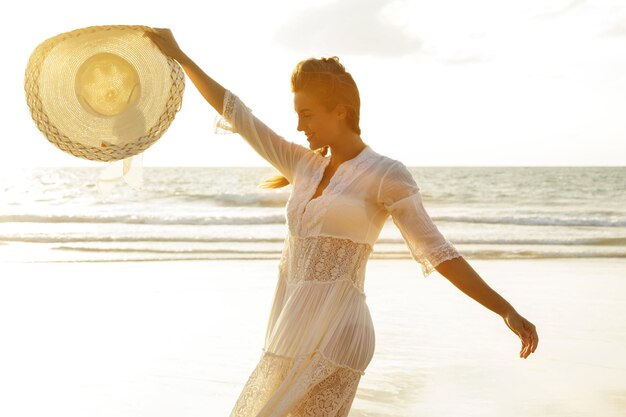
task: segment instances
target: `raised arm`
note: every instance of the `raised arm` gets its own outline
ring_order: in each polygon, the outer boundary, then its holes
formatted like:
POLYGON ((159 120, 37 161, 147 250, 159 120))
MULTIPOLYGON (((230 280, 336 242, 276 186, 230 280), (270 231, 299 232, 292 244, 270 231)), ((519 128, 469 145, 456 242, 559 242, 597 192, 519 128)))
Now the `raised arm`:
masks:
POLYGON ((210 77, 190 58, 181 49, 174 37, 170 29, 154 28, 144 34, 152 40, 161 50, 165 54, 169 56, 178 62, 201 94, 214 109, 221 115, 223 111, 223 100, 226 89, 210 77))
POLYGON ((295 177, 297 164, 308 154, 313 154, 310 149, 285 139, 276 133, 254 115, 250 109, 234 94, 211 78, 191 59, 181 50, 172 33, 169 29, 154 29, 145 33, 164 53, 179 62, 185 72, 205 99, 222 116, 217 118, 216 133, 237 133, 242 136, 259 155, 273 166, 292 183, 295 177))

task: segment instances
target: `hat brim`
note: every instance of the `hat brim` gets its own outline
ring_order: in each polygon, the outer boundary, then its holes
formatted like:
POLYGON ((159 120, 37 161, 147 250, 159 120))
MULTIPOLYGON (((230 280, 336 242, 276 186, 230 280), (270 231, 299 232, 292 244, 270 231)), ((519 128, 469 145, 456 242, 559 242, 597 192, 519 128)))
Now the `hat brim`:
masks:
POLYGON ((75 156, 90 160, 109 161, 124 159, 142 152, 160 138, 170 125, 181 106, 184 89, 184 73, 176 61, 164 55, 143 33, 150 28, 143 26, 94 26, 61 34, 47 40, 38 46, 30 57, 25 76, 25 87, 27 102, 36 125, 49 141, 62 150, 75 156), (86 89, 82 87, 86 82, 81 79, 85 66, 91 67, 86 89), (114 97, 118 94, 127 94, 131 94, 108 104, 107 97, 114 97), (89 93, 95 89, 95 93, 86 99, 83 91, 89 93))

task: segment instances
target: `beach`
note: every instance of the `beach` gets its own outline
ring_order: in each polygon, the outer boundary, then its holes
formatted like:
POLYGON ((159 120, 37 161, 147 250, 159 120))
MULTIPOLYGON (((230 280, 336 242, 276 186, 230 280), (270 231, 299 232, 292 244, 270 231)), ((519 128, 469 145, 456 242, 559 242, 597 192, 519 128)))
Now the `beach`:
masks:
MULTIPOLYGON (((26 416, 103 417, 227 416, 260 355, 277 277, 277 260, 244 260, 113 262, 3 262, 0 283, 0 391, 0 415, 16 417, 26 416)), ((376 354, 361 380, 350 417, 469 416, 592 416, 615 417, 626 415, 626 284, 626 258, 600 258, 594 259, 468 260, 477 272, 522 314, 537 326, 540 339, 538 350, 527 359, 519 358, 520 342, 499 317, 459 291, 437 272, 424 279, 415 260, 371 259, 367 266, 365 290, 376 331, 376 354)))
MULTIPOLYGON (((287 228, 285 210, 291 187, 263 191, 255 186, 274 171, 266 167, 198 168, 146 168, 145 185, 141 192, 120 184, 105 199, 94 190, 98 169, 38 168, 7 174, 0 181, 0 416, 127 417, 163 417, 228 416, 261 354, 287 228)), ((626 416, 626 202, 623 190, 624 167, 411 167, 411 171, 423 194, 424 206, 438 228, 476 270, 498 292, 539 329, 539 349, 527 359, 519 358, 520 340, 498 316, 458 290, 436 271, 425 279, 391 217, 385 223, 366 267, 365 291, 376 334, 375 354, 361 380, 350 417, 505 417, 626 416)))

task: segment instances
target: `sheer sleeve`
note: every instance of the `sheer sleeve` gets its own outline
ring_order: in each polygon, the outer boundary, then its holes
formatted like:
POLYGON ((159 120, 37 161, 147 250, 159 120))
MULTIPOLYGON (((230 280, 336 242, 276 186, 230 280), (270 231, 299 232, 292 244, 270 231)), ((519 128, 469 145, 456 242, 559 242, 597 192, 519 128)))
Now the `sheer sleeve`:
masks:
POLYGON ((431 274, 436 266, 446 260, 463 256, 460 252, 442 235, 423 206, 419 188, 405 165, 396 160, 383 177, 379 194, 379 200, 391 215, 394 223, 400 231, 414 259, 420 264, 424 278, 431 274))
POLYGON ((215 119, 214 131, 219 134, 238 133, 247 141, 258 154, 273 166, 292 183, 298 161, 302 159, 306 153, 311 152, 308 148, 286 140, 273 131, 253 114, 251 110, 233 93, 226 88, 224 98, 222 115, 217 115, 215 119))

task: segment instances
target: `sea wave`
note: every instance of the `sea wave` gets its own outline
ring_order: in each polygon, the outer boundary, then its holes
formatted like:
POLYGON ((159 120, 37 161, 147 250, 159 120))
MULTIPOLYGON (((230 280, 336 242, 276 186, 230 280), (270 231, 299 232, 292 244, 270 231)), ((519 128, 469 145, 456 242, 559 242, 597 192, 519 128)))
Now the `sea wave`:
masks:
POLYGON ((578 216, 564 217, 540 215, 495 216, 431 216, 434 221, 445 221, 450 222, 473 223, 514 225, 551 226, 585 226, 608 227, 626 227, 626 218, 619 216, 612 218, 608 218, 605 216, 591 217, 585 216, 582 212, 578 216))
MULTIPOLYGON (((281 254, 277 251, 273 253, 257 252, 227 252, 223 251, 205 252, 192 252, 188 253, 155 251, 144 251, 140 252, 129 250, 130 251, 118 252, 103 251, 99 253, 95 253, 90 257, 71 258, 63 259, 30 260, 29 262, 125 262, 152 261, 204 261, 227 260, 268 260, 279 261, 281 254)), ((528 251, 518 252, 496 251, 475 251, 471 252, 463 251, 464 258, 468 260, 504 260, 527 259, 588 259, 592 258, 601 259, 605 258, 620 259, 626 258, 626 251, 610 252, 590 252, 582 250, 567 252, 550 251, 542 252, 528 251)), ((369 259, 400 260, 414 260, 408 252, 396 253, 390 252, 373 252, 369 259)))
POLYGON ((168 193, 158 198, 167 199, 173 199, 182 202, 210 202, 215 203, 219 206, 224 207, 284 207, 289 197, 289 193, 265 193, 267 194, 251 193, 244 194, 236 193, 205 193, 183 192, 168 193))
MULTIPOLYGON (((60 223, 124 224, 171 225, 248 225, 271 224, 285 224, 286 220, 284 212, 277 214, 262 214, 246 215, 242 214, 217 216, 213 215, 199 215, 195 216, 175 215, 131 214, 117 214, 113 215, 102 213, 83 215, 51 214, 8 214, 0 215, 0 223, 49 223, 53 224, 60 223)), ((555 226, 574 227, 581 226, 604 227, 626 227, 626 218, 617 215, 613 217, 603 216, 590 216, 581 214, 577 216, 551 216, 541 215, 487 216, 448 215, 440 216, 434 215, 430 216, 434 222, 454 222, 459 223, 513 225, 532 226, 555 226)), ((392 221, 390 216, 387 221, 392 221)))
MULTIPOLYGON (((284 237, 260 237, 252 236, 245 238, 190 236, 138 235, 135 231, 132 235, 65 235, 33 234, 23 235, 0 235, 0 243, 15 242, 38 243, 116 242, 125 243, 165 243, 169 242, 192 243, 279 243, 284 242, 284 237)), ((588 238, 547 238, 543 239, 531 238, 524 239, 516 238, 509 239, 497 238, 492 239, 482 238, 463 238, 450 240, 452 244, 475 245, 545 245, 549 246, 558 245, 605 246, 626 246, 626 237, 592 237, 588 238)), ((404 238, 381 238, 377 240, 376 245, 387 244, 405 244, 404 238)))
POLYGON ((148 243, 153 242, 159 243, 160 242, 205 243, 253 243, 262 242, 271 243, 284 242, 284 238, 273 238, 251 237, 243 239, 238 239, 217 237, 173 236, 169 237, 155 236, 65 236, 54 235, 52 236, 42 234, 42 235, 15 236, 5 235, 0 235, 0 243, 5 242, 45 243, 65 243, 88 242, 144 242, 148 243))
POLYGON ((265 224, 284 224, 286 220, 284 214, 275 214, 247 216, 188 216, 156 215, 152 216, 148 215, 108 215, 104 214, 90 215, 69 215, 51 214, 47 215, 39 214, 14 214, 10 215, 0 215, 0 223, 71 223, 108 224, 112 223, 125 224, 173 225, 242 225, 265 224))

